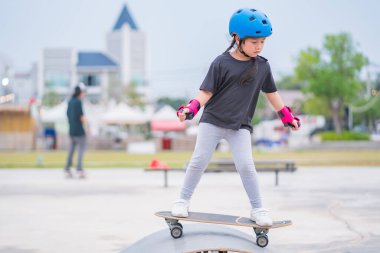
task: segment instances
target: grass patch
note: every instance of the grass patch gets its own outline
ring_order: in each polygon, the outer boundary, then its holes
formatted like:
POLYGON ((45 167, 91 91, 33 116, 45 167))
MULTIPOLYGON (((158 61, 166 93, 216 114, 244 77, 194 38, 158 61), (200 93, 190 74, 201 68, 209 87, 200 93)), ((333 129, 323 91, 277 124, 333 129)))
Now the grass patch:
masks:
MULTIPOLYGON (((254 160, 291 160, 295 161, 297 166, 380 166, 380 158, 378 150, 316 150, 294 151, 287 150, 285 151, 255 151, 253 154, 254 160)), ((192 152, 183 152, 175 151, 161 152, 154 154, 129 154, 124 151, 87 151, 84 157, 84 168, 147 168, 152 159, 159 159, 167 163, 170 168, 183 168, 184 164, 191 159, 192 152)), ((53 152, 0 152, 0 168, 63 168, 65 164, 67 153, 66 151, 55 151, 53 152)), ((215 152, 212 159, 232 159, 232 153, 215 152)))
POLYGON ((322 142, 323 141, 348 141, 369 140, 370 138, 369 134, 365 133, 358 133, 352 132, 344 131, 340 134, 339 134, 335 132, 323 132, 320 134, 322 142))

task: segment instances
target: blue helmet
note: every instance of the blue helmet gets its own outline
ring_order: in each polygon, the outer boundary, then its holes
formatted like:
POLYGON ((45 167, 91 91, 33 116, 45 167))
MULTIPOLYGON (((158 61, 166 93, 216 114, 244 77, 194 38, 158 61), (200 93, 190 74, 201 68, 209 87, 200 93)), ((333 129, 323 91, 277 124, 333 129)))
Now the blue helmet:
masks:
POLYGON ((255 38, 262 37, 269 37, 272 33, 272 26, 270 22, 268 17, 262 12, 254 9, 244 8, 245 9, 240 9, 233 14, 230 19, 229 26, 229 32, 232 37, 235 34, 239 36, 240 39, 243 39, 247 37, 251 37, 255 38))

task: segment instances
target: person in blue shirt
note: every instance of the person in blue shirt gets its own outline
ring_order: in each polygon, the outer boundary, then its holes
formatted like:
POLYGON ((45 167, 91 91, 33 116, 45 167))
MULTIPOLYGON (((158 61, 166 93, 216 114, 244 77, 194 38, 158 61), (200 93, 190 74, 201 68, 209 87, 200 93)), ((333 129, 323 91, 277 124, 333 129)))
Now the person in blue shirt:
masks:
POLYGON ((70 144, 67 160, 64 170, 67 178, 72 178, 73 174, 71 173, 71 169, 73 157, 77 145, 78 147, 78 151, 77 164, 76 168, 79 178, 85 178, 86 176, 82 163, 83 163, 83 156, 85 151, 86 141, 86 134, 85 129, 86 119, 83 112, 82 100, 85 95, 85 86, 83 83, 79 83, 75 88, 72 96, 68 103, 67 114, 69 126, 70 144))

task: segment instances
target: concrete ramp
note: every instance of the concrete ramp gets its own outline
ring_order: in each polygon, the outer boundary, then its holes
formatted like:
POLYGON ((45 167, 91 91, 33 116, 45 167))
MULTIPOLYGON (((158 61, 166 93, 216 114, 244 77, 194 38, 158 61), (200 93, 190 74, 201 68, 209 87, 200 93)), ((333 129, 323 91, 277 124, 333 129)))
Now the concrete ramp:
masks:
POLYGON ((257 246, 255 242, 254 232, 252 229, 252 235, 247 234, 235 229, 226 226, 210 224, 185 224, 183 232, 183 236, 178 239, 173 239, 168 228, 156 232, 143 238, 132 245, 119 253, 140 253, 144 252, 161 253, 173 253, 220 252, 258 253, 261 252, 269 253, 277 251, 271 247, 269 248, 261 248, 257 246))

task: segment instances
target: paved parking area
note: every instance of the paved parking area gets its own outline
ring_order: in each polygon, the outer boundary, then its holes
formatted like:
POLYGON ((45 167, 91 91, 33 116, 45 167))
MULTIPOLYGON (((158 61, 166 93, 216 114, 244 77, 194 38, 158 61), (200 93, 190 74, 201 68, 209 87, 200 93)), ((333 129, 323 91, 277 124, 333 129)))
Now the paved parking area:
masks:
MULTIPOLYGON (((0 253, 80 253, 84 252, 99 253, 118 253, 145 236, 167 227, 164 221, 153 215, 156 211, 169 209, 178 195, 184 175, 183 173, 173 173, 169 175, 169 188, 163 188, 163 175, 159 173, 146 173, 140 169, 90 169, 88 179, 84 180, 75 179, 71 180, 64 179, 61 169, 1 169, 0 174, 0 253)), ((265 205, 271 212, 274 219, 292 219, 293 226, 270 231, 270 246, 257 252, 269 252, 275 248, 277 253, 311 252, 328 253, 339 252, 362 253, 380 252, 380 168, 367 167, 355 168, 326 168, 300 168, 294 173, 284 173, 280 175, 280 186, 274 187, 274 173, 259 173, 261 187, 265 205)), ((191 211, 212 212, 247 216, 249 211, 248 201, 238 175, 233 173, 206 173, 203 177, 192 200, 191 211)), ((253 233, 250 229, 233 227, 249 234, 253 233)))

